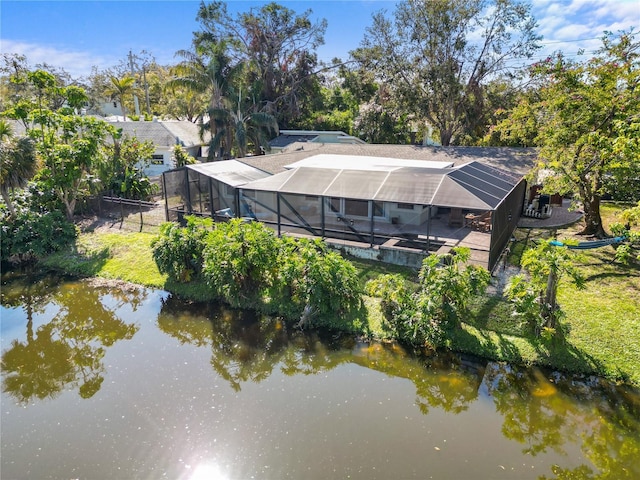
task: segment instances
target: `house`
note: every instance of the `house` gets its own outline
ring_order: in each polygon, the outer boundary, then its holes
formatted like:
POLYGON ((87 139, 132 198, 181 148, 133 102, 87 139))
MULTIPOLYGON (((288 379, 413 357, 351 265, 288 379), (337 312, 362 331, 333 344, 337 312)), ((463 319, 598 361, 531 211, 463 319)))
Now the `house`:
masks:
POLYGON ((342 145, 349 144, 367 144, 363 140, 340 131, 324 131, 302 130, 281 130, 278 136, 273 139, 269 142, 269 146, 272 153, 288 152, 294 150, 303 150, 306 143, 323 144, 338 144, 342 145))
POLYGON ((155 147, 150 163, 145 169, 145 173, 149 176, 156 176, 161 174, 165 171, 175 167, 175 160, 173 156, 173 149, 176 144, 181 144, 192 157, 197 158, 201 155, 201 150, 203 142, 199 133, 199 126, 188 121, 121 121, 107 122, 115 127, 122 130, 122 134, 134 137, 141 141, 151 141, 155 147))
POLYGON ((525 201, 526 183, 523 176, 535 161, 535 151, 527 149, 374 145, 338 145, 320 144, 312 150, 295 150, 289 153, 245 158, 226 163, 194 165, 164 173, 167 220, 175 220, 186 214, 209 216, 217 220, 230 216, 258 220, 272 227, 278 233, 321 237, 342 249, 358 256, 418 267, 427 254, 448 252, 455 246, 470 247, 473 262, 491 269, 495 267, 516 226, 525 201))

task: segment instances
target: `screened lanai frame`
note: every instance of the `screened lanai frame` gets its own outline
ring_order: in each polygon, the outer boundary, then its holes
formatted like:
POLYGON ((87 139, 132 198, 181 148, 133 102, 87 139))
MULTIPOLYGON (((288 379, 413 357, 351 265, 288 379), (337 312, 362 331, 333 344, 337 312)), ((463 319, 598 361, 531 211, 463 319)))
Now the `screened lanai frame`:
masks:
POLYGON ((372 247, 376 245, 392 245, 398 248, 411 248, 426 251, 440 251, 442 247, 460 245, 487 252, 486 265, 491 268, 495 267, 502 250, 509 240, 519 218, 526 186, 523 179, 475 161, 458 167, 446 168, 425 168, 403 167, 393 169, 368 171, 330 168, 299 167, 277 175, 252 182, 239 187, 239 201, 253 218, 273 226, 280 234, 284 231, 366 244, 372 247))
POLYGON ((250 181, 270 176, 270 174, 234 160, 222 161, 190 165, 168 171, 163 173, 163 188, 165 200, 165 213, 168 221, 180 221, 185 214, 214 218, 216 221, 238 216, 245 216, 246 212, 240 210, 237 187, 250 181))
POLYGON ((185 214, 209 216, 218 221, 240 216, 260 221, 272 227, 279 235, 283 233, 317 236, 333 241, 355 243, 367 248, 375 246, 417 250, 422 252, 447 251, 454 245, 466 246, 482 252, 483 258, 480 262, 490 269, 494 268, 517 223, 524 199, 526 185, 523 179, 477 162, 447 169, 403 167, 383 170, 358 170, 305 167, 294 168, 274 176, 236 161, 194 165, 168 172, 163 175, 168 220, 179 220, 185 214))

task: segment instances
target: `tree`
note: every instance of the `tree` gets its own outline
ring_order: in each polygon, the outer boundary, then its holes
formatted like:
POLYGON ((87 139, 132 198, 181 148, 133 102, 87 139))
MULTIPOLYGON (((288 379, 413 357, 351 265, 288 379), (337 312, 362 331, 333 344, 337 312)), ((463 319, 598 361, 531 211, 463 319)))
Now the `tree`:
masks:
POLYGON ((567 246, 555 246, 549 241, 541 241, 537 247, 528 250, 522 255, 521 266, 529 273, 528 277, 521 274, 512 277, 504 294, 515 304, 516 314, 523 316, 538 334, 544 328, 556 331, 557 323, 562 313, 557 301, 557 292, 560 280, 567 275, 578 288, 584 288, 584 280, 576 264, 580 257, 569 250, 567 246))
POLYGON ((172 151, 175 162, 175 167, 177 168, 196 163, 196 159, 190 155, 182 145, 177 144, 173 146, 173 151, 172 151))
POLYGON ((248 85, 256 85, 260 89, 257 101, 258 109, 275 116, 279 124, 287 126, 301 114, 310 93, 314 93, 317 80, 313 74, 318 61, 314 50, 324 42, 324 34, 327 24, 325 19, 313 24, 310 18, 311 9, 299 15, 292 10, 273 2, 238 15, 234 18, 229 14, 225 2, 215 1, 208 4, 202 3, 197 16, 201 29, 194 33, 194 46, 197 51, 207 45, 224 43, 234 63, 244 63, 252 66, 245 78, 248 85))
POLYGON ((534 130, 537 134, 535 139, 539 148, 539 163, 535 172, 543 170, 552 174, 544 176, 544 192, 575 193, 582 204, 585 214, 585 227, 581 234, 606 237, 600 214, 600 202, 608 181, 625 177, 637 178, 640 174, 640 44, 632 33, 622 33, 617 37, 607 32, 602 40, 603 45, 592 58, 584 62, 567 59, 560 53, 533 66, 530 71, 531 78, 540 85, 536 96, 526 96, 506 120, 497 127, 505 138, 522 138, 534 130))
POLYGON ((24 94, 35 98, 18 99, 14 107, 8 112, 9 116, 23 122, 29 135, 35 142, 36 150, 42 161, 42 167, 34 178, 46 192, 54 194, 64 207, 67 219, 72 219, 77 201, 92 189, 94 177, 94 167, 103 160, 103 148, 106 135, 113 128, 105 122, 92 117, 76 115, 77 109, 86 102, 87 96, 83 89, 75 86, 64 87, 60 85, 53 74, 43 70, 28 71, 20 81, 28 82, 30 93, 24 94), (63 106, 53 111, 50 107, 58 101, 52 101, 60 95, 64 97, 63 106))
POLYGON ((420 121, 426 121, 439 131, 441 145, 446 146, 457 141, 457 137, 473 130, 484 109, 486 82, 508 72, 508 62, 515 59, 528 58, 537 50, 540 37, 535 34, 536 23, 530 14, 530 6, 515 0, 405 0, 397 5, 394 22, 385 17, 384 12, 376 13, 360 48, 351 54, 364 66, 374 71, 380 83, 393 86, 393 93, 406 111, 420 121))
POLYGON ((95 169, 104 190, 109 191, 126 198, 147 200, 154 192, 157 186, 151 183, 144 171, 155 150, 153 142, 149 140, 143 142, 134 137, 123 135, 121 129, 116 131, 109 129, 112 141, 105 146, 105 157, 109 161, 97 162, 95 169))
POLYGON ((15 217, 16 212, 11 199, 10 192, 11 190, 24 187, 27 183, 36 173, 38 165, 34 141, 28 137, 14 138, 16 137, 10 137, 0 141, 0 191, 3 199, 10 213, 10 217, 15 217))
POLYGON ((371 100, 360 105, 358 113, 354 121, 354 134, 360 138, 370 143, 397 144, 401 144, 406 143, 409 139, 410 131, 410 127, 406 116, 402 114, 401 110, 393 99, 388 87, 382 85, 371 100))
POLYGON ((217 42, 200 46, 195 52, 180 51, 177 53, 185 59, 172 69, 174 76, 167 86, 171 88, 185 88, 193 92, 206 95, 208 99, 208 108, 202 106, 199 115, 201 119, 206 112, 210 112, 208 120, 202 122, 202 137, 207 130, 210 135, 210 145, 208 159, 212 160, 217 156, 224 158, 230 154, 232 139, 230 131, 222 120, 211 116, 211 112, 216 112, 225 109, 228 101, 231 85, 242 65, 231 65, 231 59, 226 52, 226 42, 217 42))
POLYGON ((123 118, 126 122, 127 117, 127 113, 125 105, 125 97, 129 95, 134 95, 136 91, 135 80, 132 76, 125 76, 120 79, 114 76, 110 76, 110 85, 105 93, 113 100, 117 100, 120 101, 123 118))
POLYGON ((235 157, 246 157, 250 139, 254 147, 254 153, 260 155, 261 148, 268 147, 269 138, 266 133, 273 133, 278 134, 278 125, 274 116, 268 113, 251 111, 256 104, 249 104, 246 108, 247 102, 244 102, 240 91, 235 104, 228 103, 228 108, 213 108, 208 111, 210 122, 214 122, 219 125, 218 135, 210 141, 210 150, 217 150, 220 146, 219 140, 223 138, 232 139, 227 141, 229 150, 226 155, 231 155, 231 150, 235 145, 235 157))

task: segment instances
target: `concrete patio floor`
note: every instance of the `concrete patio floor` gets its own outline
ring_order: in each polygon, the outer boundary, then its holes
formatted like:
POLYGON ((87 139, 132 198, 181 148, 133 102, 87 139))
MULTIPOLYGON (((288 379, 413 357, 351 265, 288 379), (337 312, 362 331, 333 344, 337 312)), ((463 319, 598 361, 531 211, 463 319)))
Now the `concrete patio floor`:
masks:
POLYGON ((548 218, 543 219, 539 218, 521 217, 518 223, 518 228, 559 228, 568 226, 580 220, 584 214, 581 210, 570 211, 571 200, 564 198, 562 206, 552 206, 552 215, 548 218))

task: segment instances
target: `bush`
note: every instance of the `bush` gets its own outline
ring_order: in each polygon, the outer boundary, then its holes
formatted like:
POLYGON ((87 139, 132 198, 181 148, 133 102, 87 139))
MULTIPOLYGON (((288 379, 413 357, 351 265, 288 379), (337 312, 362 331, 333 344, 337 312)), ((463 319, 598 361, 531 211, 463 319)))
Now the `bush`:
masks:
POLYGON ((282 244, 278 261, 278 272, 275 289, 282 309, 291 318, 301 318, 301 326, 311 324, 329 326, 330 316, 343 315, 360 304, 361 298, 356 268, 336 252, 329 251, 322 240, 296 239, 285 237, 281 239, 282 244))
POLYGON ((213 223, 210 219, 198 219, 194 217, 187 217, 187 227, 182 227, 174 223, 163 224, 160 228, 160 234, 151 244, 153 257, 161 273, 166 274, 172 279, 178 282, 188 282, 201 275, 203 262, 202 253, 206 244, 206 238, 213 223))
POLYGON ((367 292, 382 297, 382 306, 390 331, 398 340, 415 346, 436 348, 445 344, 447 340, 447 333, 453 329, 459 328, 463 317, 469 314, 468 304, 472 296, 483 292, 490 281, 490 273, 485 269, 475 265, 464 265, 470 258, 469 248, 455 248, 452 255, 431 255, 424 259, 420 274, 420 284, 417 292, 411 293, 403 279, 395 275, 386 275, 367 283, 367 292))
POLYGON ((276 265, 278 246, 274 232, 258 222, 243 223, 242 219, 233 219, 225 223, 218 223, 208 239, 204 254, 204 277, 218 297, 234 307, 253 307, 260 304, 276 275, 274 271, 276 265))
POLYGON ((336 253, 328 251, 326 245, 319 240, 295 239, 287 237, 278 238, 271 229, 258 222, 245 223, 239 219, 214 224, 209 220, 198 220, 187 216, 187 226, 183 228, 171 223, 162 227, 161 234, 152 244, 154 258, 161 272, 166 273, 174 280, 186 282, 200 276, 212 291, 215 297, 235 307, 252 308, 268 313, 280 315, 288 319, 301 319, 300 326, 311 324, 323 325, 323 319, 344 313, 361 302, 356 268, 336 253))
POLYGON ((16 216, 11 218, 5 208, 0 211, 1 245, 0 252, 1 261, 16 264, 22 264, 36 261, 49 254, 60 250, 69 245, 75 240, 77 233, 75 226, 66 220, 65 215, 60 211, 46 211, 33 206, 31 201, 32 197, 27 193, 16 200, 16 216))

